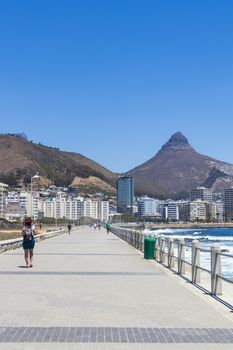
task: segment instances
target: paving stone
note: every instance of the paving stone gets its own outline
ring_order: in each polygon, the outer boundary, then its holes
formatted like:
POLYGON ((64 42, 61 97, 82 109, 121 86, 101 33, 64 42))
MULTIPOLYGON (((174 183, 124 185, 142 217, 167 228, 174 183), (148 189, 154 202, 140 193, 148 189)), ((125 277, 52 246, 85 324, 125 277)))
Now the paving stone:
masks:
POLYGON ((195 343, 222 344, 233 343, 233 334, 232 329, 207 329, 193 328, 189 329, 151 328, 133 328, 89 327, 51 327, 47 328, 41 327, 6 327, 0 334, 0 343, 9 342, 29 343, 33 342, 40 343, 70 343, 74 342, 87 343, 156 343, 166 343, 171 344, 175 343, 179 344, 186 343, 194 344, 195 343))

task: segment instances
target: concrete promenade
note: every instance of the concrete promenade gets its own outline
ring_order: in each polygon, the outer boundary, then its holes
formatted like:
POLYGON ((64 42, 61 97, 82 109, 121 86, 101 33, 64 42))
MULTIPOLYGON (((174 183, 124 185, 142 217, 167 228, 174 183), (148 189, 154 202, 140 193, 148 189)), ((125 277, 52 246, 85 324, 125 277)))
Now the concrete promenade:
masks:
POLYGON ((112 234, 107 235, 104 229, 100 231, 88 227, 71 233, 37 243, 35 248, 34 267, 30 269, 24 268, 23 249, 10 251, 0 255, 0 349, 54 349, 58 350, 81 349, 189 349, 233 349, 233 315, 228 309, 155 262, 144 260, 141 253, 112 234))

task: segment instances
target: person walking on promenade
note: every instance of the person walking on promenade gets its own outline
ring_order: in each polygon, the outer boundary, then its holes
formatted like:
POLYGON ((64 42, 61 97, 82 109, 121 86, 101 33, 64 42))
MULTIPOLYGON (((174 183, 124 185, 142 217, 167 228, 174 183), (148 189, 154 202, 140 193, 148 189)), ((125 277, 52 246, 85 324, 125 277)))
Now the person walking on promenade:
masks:
POLYGON ((26 267, 28 267, 28 268, 33 266, 33 251, 35 244, 35 227, 32 223, 31 217, 25 217, 24 220, 23 224, 24 224, 22 231, 23 241, 24 256, 25 256, 26 267))
POLYGON ((71 231, 71 224, 68 224, 68 232, 70 235, 71 231))
POLYGON ((108 223, 106 223, 105 227, 107 231, 108 235, 109 234, 110 228, 110 224, 108 223))

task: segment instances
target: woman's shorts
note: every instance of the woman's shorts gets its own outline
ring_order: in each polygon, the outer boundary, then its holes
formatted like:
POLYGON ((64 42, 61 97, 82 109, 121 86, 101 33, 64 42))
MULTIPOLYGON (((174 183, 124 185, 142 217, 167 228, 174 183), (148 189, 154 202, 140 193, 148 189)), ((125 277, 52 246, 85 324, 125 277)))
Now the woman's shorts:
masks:
POLYGON ((24 239, 23 244, 23 249, 31 249, 29 250, 34 249, 35 243, 35 238, 33 237, 34 238, 30 241, 25 241, 24 239))

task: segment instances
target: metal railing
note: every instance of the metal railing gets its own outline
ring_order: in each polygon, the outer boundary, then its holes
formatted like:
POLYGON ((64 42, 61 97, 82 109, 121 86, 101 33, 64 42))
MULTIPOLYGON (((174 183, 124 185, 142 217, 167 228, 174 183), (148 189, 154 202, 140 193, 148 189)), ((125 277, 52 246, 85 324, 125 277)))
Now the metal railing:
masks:
MULTIPOLYGON (((19 248, 22 246, 23 238, 19 238, 7 240, 0 241, 0 254, 9 250, 11 250, 19 248)), ((59 230, 55 231, 51 231, 40 234, 35 236, 35 238, 36 242, 56 236, 60 235, 66 232, 65 230, 59 230)))
POLYGON ((207 272, 210 276, 210 286, 209 290, 212 295, 222 295, 222 283, 223 279, 226 283, 233 284, 233 280, 224 276, 222 273, 222 256, 233 259, 233 255, 221 253, 220 246, 217 242, 211 245, 211 249, 205 249, 200 247, 200 243, 198 240, 194 240, 190 243, 185 243, 184 239, 180 238, 175 239, 171 237, 161 236, 157 238, 155 248, 155 259, 165 266, 174 270, 179 275, 185 276, 187 274, 186 267, 189 266, 189 272, 191 276, 190 281, 194 284, 201 285, 201 271, 207 272), (209 254, 210 270, 201 265, 200 253, 202 252, 209 254), (191 262, 186 258, 186 254, 187 248, 191 250, 191 262), (176 250, 177 254, 174 253, 176 250))
MULTIPOLYGON (((205 249, 200 247, 200 242, 196 240, 186 242, 183 238, 166 237, 162 235, 157 237, 156 236, 155 253, 155 260, 179 275, 184 277, 193 284, 197 286, 201 286, 201 271, 209 274, 210 280, 208 283, 207 291, 214 296, 222 295, 223 291, 222 281, 224 281, 229 284, 233 284, 233 279, 225 277, 222 272, 222 257, 226 257, 233 260, 233 255, 221 253, 220 246, 217 242, 211 245, 211 249, 205 249), (201 265, 201 261, 200 254, 202 253, 209 254, 210 267, 209 269, 201 265), (186 251, 189 250, 189 260, 186 256, 186 251), (190 278, 187 277, 188 274, 190 278)), ((144 238, 149 237, 147 236, 154 237, 153 233, 149 235, 136 230, 128 229, 115 226, 111 226, 111 232, 127 242, 131 245, 143 252, 144 250, 144 238)))

